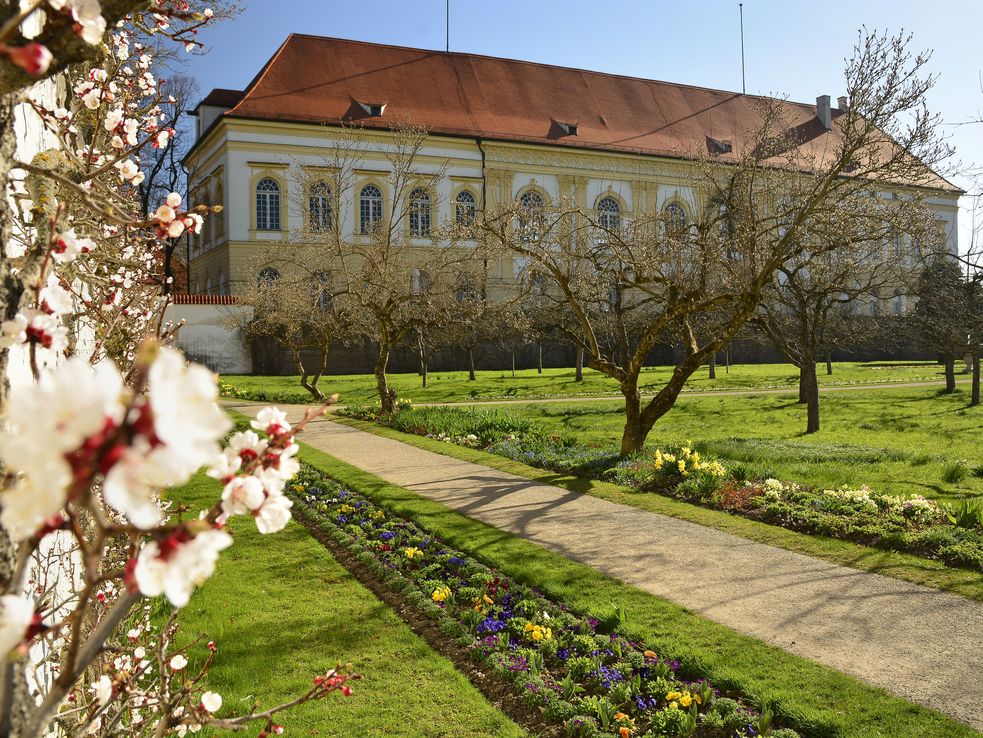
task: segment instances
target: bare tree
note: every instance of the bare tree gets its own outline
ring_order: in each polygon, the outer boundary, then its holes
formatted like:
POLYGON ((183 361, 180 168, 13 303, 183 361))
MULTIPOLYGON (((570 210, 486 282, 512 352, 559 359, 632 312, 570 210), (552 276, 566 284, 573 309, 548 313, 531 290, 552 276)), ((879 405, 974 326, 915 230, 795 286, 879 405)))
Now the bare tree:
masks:
MULTIPOLYGON (((928 234, 938 231, 930 214, 926 209, 902 209, 884 214, 907 218, 908 222, 885 223, 882 230, 855 234, 852 242, 839 241, 836 248, 817 258, 806 250, 781 265, 752 322, 800 372, 800 402, 807 404, 807 434, 820 429, 819 392, 816 364, 828 356, 833 349, 877 339, 882 321, 857 313, 881 303, 878 297, 888 293, 893 308, 902 308, 905 295, 913 294, 914 277, 922 262, 921 244, 928 243, 928 234)), ((936 234, 933 252, 944 251, 941 234, 936 234)), ((838 231, 829 235, 839 240, 844 234, 838 231)))
POLYGON ((971 328, 970 308, 967 300, 968 292, 959 266, 953 259, 941 258, 931 261, 919 278, 917 292, 919 300, 911 317, 911 324, 916 337, 937 353, 945 371, 945 394, 955 393, 955 362, 967 349, 967 338, 971 328))
POLYGON ((289 351, 300 376, 300 384, 319 402, 326 398, 317 385, 325 371, 332 346, 348 337, 349 320, 344 305, 346 284, 324 259, 323 251, 315 247, 301 245, 286 249, 267 250, 252 260, 249 273, 257 275, 255 280, 244 282, 238 296, 239 307, 227 310, 227 323, 242 330, 248 338, 270 340, 289 351))
POLYGON ((344 286, 346 309, 352 334, 374 343, 377 348, 374 370, 382 411, 389 414, 395 410, 396 393, 388 385, 387 370, 392 350, 413 336, 434 336, 450 323, 461 307, 457 297, 461 284, 480 283, 484 266, 482 245, 468 239, 471 230, 456 223, 438 223, 440 184, 447 166, 425 162, 422 153, 428 139, 424 129, 401 125, 393 128, 391 139, 385 144, 370 144, 358 129, 331 131, 331 150, 324 158, 324 166, 305 174, 303 209, 314 226, 299 237, 318 246, 344 286), (387 165, 374 182, 361 182, 356 172, 370 153, 383 157, 387 165), (344 212, 343 204, 357 202, 354 234, 347 233, 339 219, 324 214, 344 212))
POLYGON ((691 223, 682 208, 670 207, 616 225, 565 201, 530 208, 529 203, 512 203, 486 216, 482 226, 488 238, 532 260, 578 319, 591 367, 616 380, 625 399, 626 417, 621 446, 622 455, 640 451, 653 425, 672 408, 687 379, 725 345, 754 314, 782 266, 803 254, 819 260, 842 244, 865 241, 887 221, 903 220, 902 213, 921 211, 918 187, 938 187, 946 184, 930 169, 949 155, 950 149, 936 137, 936 118, 925 109, 925 95, 935 80, 923 75, 928 56, 908 53, 909 38, 862 33, 845 73, 850 107, 834 116, 829 147, 804 147, 801 132, 786 119, 782 103, 761 101, 761 125, 726 156, 689 153, 693 161, 692 191, 698 192, 691 223), (643 406, 638 378, 648 353, 669 331, 683 337, 683 355, 663 387, 643 406), (882 191, 898 191, 897 199, 880 196, 882 191), (704 329, 699 339, 695 327, 698 317, 704 329))

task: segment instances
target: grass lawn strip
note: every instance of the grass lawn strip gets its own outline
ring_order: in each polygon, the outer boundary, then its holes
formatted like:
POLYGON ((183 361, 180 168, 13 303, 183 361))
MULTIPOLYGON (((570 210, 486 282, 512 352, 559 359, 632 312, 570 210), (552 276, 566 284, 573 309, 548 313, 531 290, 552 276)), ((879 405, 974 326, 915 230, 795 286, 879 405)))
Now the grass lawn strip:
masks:
MULTIPOLYGON (((262 709, 292 698, 310 688, 310 678, 341 661, 350 662, 366 679, 353 683, 354 693, 349 699, 336 695, 298 707, 282 715, 288 736, 375 736, 496 738, 525 736, 526 732, 493 707, 450 661, 435 653, 384 604, 359 583, 295 522, 276 535, 263 536, 247 519, 232 520, 235 543, 219 560, 217 571, 198 591, 179 616, 183 635, 189 639, 202 635, 217 642, 218 654, 208 677, 209 688, 222 694, 226 704, 237 710, 248 710, 257 699, 262 709)), ((210 504, 221 491, 217 482, 201 474, 171 496, 195 506, 210 504)))
MULTIPOLYGON (((509 371, 482 370, 476 373, 476 382, 468 381, 467 371, 429 372, 429 387, 423 388, 417 373, 393 373, 389 375, 390 386, 400 394, 417 402, 459 402, 512 399, 542 399, 562 397, 621 397, 616 382, 594 370, 584 368, 584 382, 576 382, 573 369, 547 369, 540 374, 535 369, 519 370, 514 378, 509 371)), ((930 362, 844 362, 836 364, 834 375, 819 372, 818 378, 821 386, 843 386, 938 381, 943 379, 941 366, 930 362)), ((798 370, 787 364, 744 364, 732 366, 728 373, 723 366, 717 367, 717 379, 709 379, 707 371, 700 371, 688 380, 684 392, 730 390, 795 388, 798 381, 798 370)), ((303 403, 311 401, 310 395, 301 387, 297 376, 222 375, 220 387, 224 396, 278 403, 303 403)), ((372 374, 357 375, 330 375, 322 378, 322 388, 326 393, 339 392, 348 401, 374 402, 378 398, 372 374)), ((640 388, 643 395, 657 391, 673 371, 671 366, 645 367, 640 377, 640 388)))
POLYGON ((665 657, 675 658, 722 689, 751 695, 757 704, 770 704, 778 715, 810 737, 839 736, 843 738, 908 738, 912 736, 962 738, 981 734, 934 711, 909 703, 840 673, 739 634, 659 598, 622 583, 529 542, 459 514, 302 444, 302 460, 363 494, 380 506, 412 521, 487 564, 579 612, 605 617, 614 602, 630 615, 622 634, 647 644, 665 657))
POLYGON ((905 553, 872 548, 847 541, 797 532, 651 493, 640 494, 625 487, 608 482, 540 469, 491 453, 413 434, 404 433, 376 423, 334 415, 333 421, 461 460, 484 465, 536 481, 561 487, 571 491, 591 495, 613 502, 711 527, 762 543, 775 546, 860 570, 885 575, 959 595, 983 602, 983 575, 972 570, 950 567, 940 562, 905 553))

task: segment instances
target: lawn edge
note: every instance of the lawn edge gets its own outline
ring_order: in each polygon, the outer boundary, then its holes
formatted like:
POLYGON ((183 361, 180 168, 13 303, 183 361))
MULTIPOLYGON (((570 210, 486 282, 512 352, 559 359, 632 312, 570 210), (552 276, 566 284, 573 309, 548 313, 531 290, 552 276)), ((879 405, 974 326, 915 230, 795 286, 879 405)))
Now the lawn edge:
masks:
POLYGON ((651 492, 640 493, 610 482, 582 478, 536 468, 482 450, 466 448, 417 435, 405 433, 380 424, 346 417, 334 413, 329 417, 331 421, 457 459, 487 466, 535 481, 560 487, 576 493, 591 495, 612 502, 714 528, 746 539, 780 548, 857 570, 898 579, 983 603, 983 577, 969 569, 947 566, 941 562, 906 553, 865 546, 853 542, 799 532, 685 502, 651 492))

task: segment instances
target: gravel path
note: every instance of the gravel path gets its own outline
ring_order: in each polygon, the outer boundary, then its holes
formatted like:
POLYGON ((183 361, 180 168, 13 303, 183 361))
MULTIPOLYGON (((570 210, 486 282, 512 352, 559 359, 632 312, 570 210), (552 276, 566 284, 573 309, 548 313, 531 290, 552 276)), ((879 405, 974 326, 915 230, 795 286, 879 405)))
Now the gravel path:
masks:
MULTIPOLYGON (((983 603, 875 574, 850 569, 681 520, 617 504, 428 451, 320 418, 309 426, 302 441, 344 461, 477 520, 519 536, 653 594, 665 598, 745 634, 830 667, 983 730, 983 603)), ((226 401, 226 406, 246 413, 255 412, 256 403, 226 401)), ((291 418, 301 415, 298 406, 292 407, 291 418)))

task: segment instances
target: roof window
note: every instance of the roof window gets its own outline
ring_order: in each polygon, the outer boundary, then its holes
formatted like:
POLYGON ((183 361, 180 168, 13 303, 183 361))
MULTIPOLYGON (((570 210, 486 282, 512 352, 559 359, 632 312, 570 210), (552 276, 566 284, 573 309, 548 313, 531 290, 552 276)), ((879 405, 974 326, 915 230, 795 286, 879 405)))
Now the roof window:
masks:
POLYGON ((567 123, 557 122, 557 126, 563 131, 565 135, 571 135, 576 136, 578 131, 578 125, 575 123, 567 123))
POLYGON ((356 101, 366 114, 371 117, 381 117, 383 114, 386 107, 386 103, 369 103, 358 101, 356 101))

